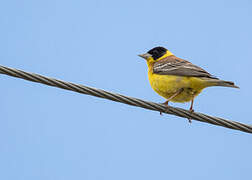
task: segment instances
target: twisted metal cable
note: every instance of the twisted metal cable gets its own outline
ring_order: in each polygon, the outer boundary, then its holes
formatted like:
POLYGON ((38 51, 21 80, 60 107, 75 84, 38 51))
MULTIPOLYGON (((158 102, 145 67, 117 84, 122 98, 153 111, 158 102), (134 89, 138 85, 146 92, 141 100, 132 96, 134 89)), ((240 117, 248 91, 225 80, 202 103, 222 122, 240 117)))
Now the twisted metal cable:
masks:
POLYGON ((109 92, 99 89, 88 87, 86 86, 63 81, 47 77, 37 74, 25 72, 20 70, 7 67, 0 65, 0 73, 34 82, 40 83, 68 90, 74 91, 80 93, 94 96, 107 99, 118 102, 134 106, 142 107, 143 108, 160 112, 170 114, 189 119, 192 119, 228 128, 238 130, 249 133, 252 133, 252 126, 233 121, 222 119, 223 118, 214 117, 200 113, 190 112, 187 110, 180 108, 171 107, 171 106, 166 107, 165 105, 147 101, 135 98, 109 92))

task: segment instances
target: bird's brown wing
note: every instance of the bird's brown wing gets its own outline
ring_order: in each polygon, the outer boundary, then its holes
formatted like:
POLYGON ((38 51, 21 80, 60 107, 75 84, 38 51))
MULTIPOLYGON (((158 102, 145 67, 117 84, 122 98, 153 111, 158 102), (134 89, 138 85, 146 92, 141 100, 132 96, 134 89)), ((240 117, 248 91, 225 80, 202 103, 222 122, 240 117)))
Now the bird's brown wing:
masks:
POLYGON ((214 79, 218 79, 203 69, 187 61, 182 59, 175 56, 169 56, 155 63, 154 64, 153 69, 153 73, 157 74, 166 75, 188 76, 191 77, 204 77, 214 79))

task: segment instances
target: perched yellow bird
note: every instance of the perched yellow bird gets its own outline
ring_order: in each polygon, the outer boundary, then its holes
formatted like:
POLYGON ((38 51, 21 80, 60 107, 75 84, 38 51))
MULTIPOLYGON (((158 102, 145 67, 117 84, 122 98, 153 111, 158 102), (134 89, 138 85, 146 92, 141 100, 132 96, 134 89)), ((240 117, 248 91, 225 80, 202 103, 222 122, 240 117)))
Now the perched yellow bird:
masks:
POLYGON ((191 101, 190 111, 193 112, 193 105, 194 99, 204 88, 212 86, 222 86, 236 88, 240 88, 237 86, 235 86, 233 82, 221 80, 213 76, 203 69, 183 59, 179 58, 175 56, 168 50, 163 47, 155 47, 144 54, 138 55, 147 61, 148 69, 148 76, 152 89, 167 100, 163 103, 168 106, 169 101, 182 103, 191 101))

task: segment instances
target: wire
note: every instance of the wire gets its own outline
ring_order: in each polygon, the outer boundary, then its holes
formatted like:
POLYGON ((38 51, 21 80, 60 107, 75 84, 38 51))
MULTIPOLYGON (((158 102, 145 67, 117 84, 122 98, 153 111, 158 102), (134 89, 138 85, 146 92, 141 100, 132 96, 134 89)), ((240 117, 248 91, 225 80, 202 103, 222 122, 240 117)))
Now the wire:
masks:
POLYGON ((171 107, 171 106, 166 107, 165 105, 157 103, 146 101, 139 99, 109 92, 99 89, 89 87, 82 85, 69 82, 62 81, 57 79, 47 77, 37 74, 25 72, 21 70, 11 68, 0 65, 0 73, 34 82, 40 83, 68 90, 73 91, 80 93, 94 96, 107 99, 118 102, 130 105, 139 107, 164 113, 170 114, 189 119, 193 119, 199 121, 209 123, 215 125, 221 126, 232 129, 238 130, 249 133, 252 133, 252 126, 241 123, 207 115, 201 113, 191 112, 187 110, 180 108, 171 107))

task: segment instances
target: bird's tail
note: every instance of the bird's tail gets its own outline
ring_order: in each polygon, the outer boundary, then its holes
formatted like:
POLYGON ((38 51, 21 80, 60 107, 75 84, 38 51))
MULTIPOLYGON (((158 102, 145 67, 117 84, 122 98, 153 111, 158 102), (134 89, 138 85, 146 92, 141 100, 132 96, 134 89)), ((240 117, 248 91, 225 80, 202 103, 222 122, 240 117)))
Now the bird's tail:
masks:
POLYGON ((209 85, 212 86, 221 86, 225 87, 240 88, 234 84, 235 83, 231 81, 227 81, 216 79, 210 79, 212 80, 208 80, 209 85))

